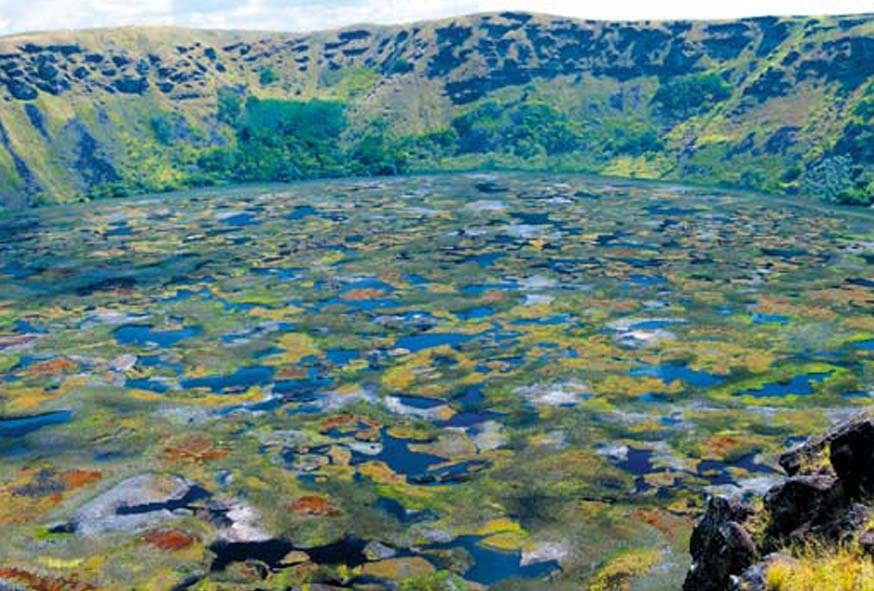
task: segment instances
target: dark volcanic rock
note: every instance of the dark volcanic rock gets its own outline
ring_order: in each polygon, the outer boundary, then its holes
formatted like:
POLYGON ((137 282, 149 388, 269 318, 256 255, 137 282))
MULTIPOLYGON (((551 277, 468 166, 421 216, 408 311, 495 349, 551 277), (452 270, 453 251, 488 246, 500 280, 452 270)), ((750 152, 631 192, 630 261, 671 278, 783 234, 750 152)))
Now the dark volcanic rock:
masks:
POLYGON ((744 95, 756 98, 759 102, 763 102, 770 98, 788 95, 793 86, 787 81, 785 72, 779 69, 769 68, 763 75, 754 82, 744 91, 744 95))
POLYGON ((148 89, 149 83, 146 78, 124 78, 114 81, 114 87, 120 92, 128 94, 143 94, 148 89))
POLYGON ((849 489, 852 490, 858 471, 854 468, 867 469, 868 494, 872 493, 870 485, 874 478, 874 464, 870 463, 874 452, 874 417, 865 412, 835 427, 823 436, 810 439, 786 452, 780 456, 780 464, 789 476, 800 474, 809 474, 826 469, 825 452, 828 448, 831 462, 838 476, 843 480, 848 480, 849 489), (837 460, 841 468, 834 465, 836 452, 838 456, 837 460), (835 448, 831 445, 836 441, 840 442, 835 448))
POLYGON ((825 450, 827 443, 824 439, 817 439, 815 440, 810 440, 789 450, 781 455, 778 461, 781 466, 789 476, 794 476, 800 473, 805 468, 816 462, 817 457, 825 450))
POLYGON ((120 176, 114 167, 101 153, 100 145, 81 122, 75 121, 70 123, 67 127, 76 137, 76 147, 77 151, 76 166, 82 176, 90 185, 94 185, 118 181, 120 176))
POLYGON ((831 436, 829 446, 830 460, 835 471, 850 496, 874 496, 874 419, 866 417, 852 422, 836 432, 831 436))
POLYGON ((694 529, 690 543, 690 550, 693 560, 693 565, 688 573, 683 586, 683 591, 724 591, 728 586, 731 576, 741 574, 754 563, 758 555, 755 543, 747 530, 741 524, 754 513, 751 507, 737 500, 720 497, 710 497, 704 516, 694 529))
POLYGON ((783 454, 779 462, 791 477, 770 489, 764 498, 763 511, 753 516, 749 506, 722 498, 714 498, 709 501, 705 513, 693 532, 690 547, 693 563, 685 582, 684 591, 767 591, 766 574, 769 565, 776 561, 794 560, 774 553, 789 546, 856 545, 868 554, 874 555, 874 530, 871 526, 874 509, 870 505, 874 492, 874 415, 863 413, 831 429, 826 435, 808 441, 783 454), (755 565, 756 556, 769 554, 755 565), (757 532, 753 543, 752 531, 757 532))
POLYGON ((842 490, 836 477, 829 474, 817 474, 806 476, 796 476, 773 488, 768 492, 764 499, 765 507, 772 517, 768 532, 772 536, 779 539, 798 533, 798 530, 808 527, 810 523, 822 520, 828 515, 832 515, 834 511, 840 504, 842 490))
POLYGON ((851 503, 849 507, 834 514, 831 520, 821 525, 813 527, 812 531, 821 538, 831 543, 845 544, 861 538, 860 534, 871 521, 872 511, 868 506, 860 503, 851 503))
POLYGON ((29 120, 34 127, 44 138, 48 139, 48 134, 45 128, 45 119, 42 112, 34 103, 27 103, 24 110, 29 120))
POLYGON ((861 534, 858 539, 858 543, 860 547, 866 554, 870 556, 874 556, 874 530, 870 530, 861 534))
POLYGON ((18 80, 13 80, 8 83, 8 88, 13 97, 19 100, 32 100, 37 98, 38 94, 37 90, 25 83, 18 80))

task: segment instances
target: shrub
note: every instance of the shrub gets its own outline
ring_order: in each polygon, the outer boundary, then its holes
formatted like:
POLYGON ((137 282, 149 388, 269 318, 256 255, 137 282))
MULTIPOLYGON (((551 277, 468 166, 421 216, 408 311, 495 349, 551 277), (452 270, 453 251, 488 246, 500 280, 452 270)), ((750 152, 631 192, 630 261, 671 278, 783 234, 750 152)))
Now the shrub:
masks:
POLYGON ((242 106, 242 100, 240 94, 236 89, 229 87, 220 87, 217 91, 217 118, 223 122, 231 125, 235 124, 241 112, 242 106))
POLYGON ((870 163, 874 162, 874 123, 867 124, 856 122, 850 122, 845 128, 835 148, 835 151, 850 156, 854 162, 861 163, 870 163))
POLYGON ((458 147, 460 153, 485 153, 494 151, 499 147, 503 128, 501 120, 505 110, 497 103, 493 101, 488 101, 472 111, 455 118, 452 122, 452 126, 458 137, 458 147))
POLYGON ((549 104, 537 101, 529 101, 510 107, 489 100, 477 108, 454 119, 451 125, 458 136, 458 153, 478 153, 503 152, 526 158, 534 157, 545 154, 551 155, 562 154, 578 149, 580 142, 579 135, 574 131, 565 114, 549 104))
POLYGON ((665 113, 672 117, 684 119, 707 111, 716 104, 727 99, 731 96, 731 87, 719 74, 712 72, 676 78, 663 83, 652 99, 665 113))
POLYGON ((782 173, 781 180, 785 183, 791 183, 797 180, 802 176, 803 170, 799 164, 793 164, 782 173))
POLYGON ((353 149, 350 154, 353 174, 363 175, 390 175, 401 174, 407 170, 407 160, 399 145, 391 141, 381 132, 371 132, 364 137, 353 149))
POLYGON ((662 149, 663 143, 656 130, 645 124, 630 123, 623 126, 615 127, 612 132, 612 136, 609 141, 609 145, 614 152, 621 154, 625 154, 637 157, 647 152, 658 151, 662 149))
POLYGON ((826 201, 835 203, 839 201, 839 196, 843 193, 854 188, 854 179, 853 160, 848 156, 842 155, 823 158, 805 173, 802 184, 805 192, 819 197, 826 201))
POLYGON ((874 205, 874 182, 862 188, 855 187, 843 191, 837 195, 836 202, 846 205, 861 206, 869 206, 874 205))
POLYGON ((260 72, 259 79, 259 84, 264 87, 268 86, 276 82, 279 78, 277 73, 273 69, 269 68, 265 68, 260 72))
POLYGON ((174 138, 173 123, 169 115, 164 114, 153 115, 149 120, 149 126, 156 140, 163 145, 168 145, 172 143, 174 138))
POLYGON ((310 101, 261 100, 250 96, 237 126, 238 148, 230 160, 233 175, 240 180, 270 180, 281 181, 335 175, 342 172, 342 156, 339 145, 339 139, 346 126, 343 103, 317 100, 310 101))
POLYGON ((509 114, 510 125, 508 129, 508 139, 517 154, 523 156, 518 147, 525 144, 539 146, 546 153, 551 155, 567 153, 577 148, 578 138, 569 128, 566 115, 562 113, 550 105, 540 102, 523 103, 509 114))
POLYGON ((405 137, 402 143, 402 148, 409 160, 435 162, 445 157, 457 154, 458 133, 452 128, 431 131, 418 135, 405 137))

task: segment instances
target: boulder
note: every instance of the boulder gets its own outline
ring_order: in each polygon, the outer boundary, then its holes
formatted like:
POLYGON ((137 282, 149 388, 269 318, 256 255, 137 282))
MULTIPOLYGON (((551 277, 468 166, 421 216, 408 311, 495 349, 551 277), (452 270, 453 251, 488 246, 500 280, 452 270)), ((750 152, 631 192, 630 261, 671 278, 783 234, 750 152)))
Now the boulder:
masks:
POLYGON ((866 411, 834 427, 823 436, 809 439, 782 454, 779 459, 780 464, 789 476, 827 471, 828 467, 826 454, 837 439, 845 443, 849 440, 858 441, 870 436, 874 429, 874 417, 871 413, 866 411))
POLYGON ((789 476, 795 476, 799 474, 810 474, 816 471, 815 467, 821 464, 824 457, 824 453, 828 445, 827 439, 823 437, 810 439, 803 443, 792 448, 781 455, 778 460, 780 465, 789 476))
POLYGON ((742 525, 753 512, 752 508, 736 499, 714 496, 709 499, 704 516, 696 526, 691 536, 690 547, 693 563, 686 577, 683 587, 683 591, 724 591, 728 587, 731 575, 740 575, 755 562, 758 555, 755 544, 749 533, 742 525))
POLYGON ((836 474, 843 484, 847 494, 852 497, 864 496, 866 497, 874 495, 874 418, 868 416, 849 422, 830 437, 829 450, 830 460, 836 474))
POLYGON ((809 529, 811 522, 823 522, 825 517, 833 514, 837 506, 842 505, 842 492, 837 477, 824 473, 804 476, 796 476, 772 488, 764 497, 764 505, 771 517, 768 532, 769 536, 781 539, 793 534, 802 529, 809 529))
POLYGON ((824 523, 813 526, 811 532, 823 540, 835 544, 848 544, 860 538, 860 534, 871 521, 872 517, 872 509, 862 503, 852 503, 847 506, 842 502, 840 509, 832 514, 824 523))

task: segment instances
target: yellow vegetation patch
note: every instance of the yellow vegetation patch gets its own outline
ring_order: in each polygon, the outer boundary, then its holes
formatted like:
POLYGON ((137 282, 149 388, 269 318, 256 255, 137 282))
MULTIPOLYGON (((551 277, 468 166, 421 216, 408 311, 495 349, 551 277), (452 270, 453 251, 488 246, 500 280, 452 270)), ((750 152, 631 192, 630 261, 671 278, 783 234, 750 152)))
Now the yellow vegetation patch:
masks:
POLYGON ((635 549, 621 554, 611 560, 597 572, 588 585, 588 591, 631 591, 633 580, 647 574, 651 568, 657 564, 661 557, 659 552, 647 549, 635 549))
POLYGON ((504 533, 508 532, 519 533, 523 532, 521 525, 514 521, 508 518, 497 518, 484 523, 477 531, 477 535, 489 535, 497 533, 504 533))
POLYGON ((870 316, 857 316, 844 319, 842 324, 848 328, 858 330, 874 332, 874 315, 870 316))
POLYGON ((874 300, 871 295, 870 289, 856 285, 845 285, 839 288, 833 288, 814 291, 810 292, 808 296, 811 300, 827 302, 840 305, 855 305, 861 307, 870 305, 874 300))
POLYGON ((390 392, 407 393, 414 389, 414 394, 418 396, 436 398, 444 397, 453 389, 453 385, 441 368, 442 364, 436 364, 434 359, 446 360, 450 358, 453 362, 451 369, 453 382, 463 382, 465 377, 473 373, 476 364, 469 358, 448 346, 441 346, 409 354, 404 355, 400 363, 384 372, 381 378, 382 385, 390 392))
POLYGON ((360 568, 360 575, 398 581, 399 580, 434 573, 435 569, 432 564, 422 557, 415 556, 406 558, 393 558, 364 564, 360 568))
POLYGON ((675 486, 680 475, 675 472, 663 471, 665 472, 657 472, 649 473, 644 476, 644 480, 648 485, 656 487, 669 488, 675 486))
POLYGON ((480 545, 494 549, 507 551, 511 552, 520 549, 523 545, 526 537, 523 533, 511 532, 503 532, 488 537, 479 542, 480 545))
POLYGON ((605 175, 649 179, 656 179, 661 177, 666 170, 666 162, 641 156, 637 157, 621 156, 609 162, 600 172, 605 175))
POLYGON ((703 441, 701 445, 704 458, 722 460, 731 460, 750 452, 762 445, 761 441, 749 435, 733 432, 724 432, 712 436, 703 441))
POLYGON ((769 351, 744 346, 739 344, 721 340, 685 342, 675 341, 664 344, 662 349, 665 354, 678 356, 687 355, 693 356, 693 360, 689 363, 689 367, 696 371, 706 371, 716 374, 723 375, 728 374, 733 368, 743 368, 753 373, 762 373, 768 371, 774 360, 773 354, 769 351))
POLYGON ((277 355, 281 362, 287 364, 296 364, 306 357, 313 356, 319 356, 321 352, 314 340, 309 335, 302 333, 289 333, 282 336, 279 343, 279 347, 284 349, 284 353, 277 355))
POLYGON ((777 560, 766 568, 767 591, 874 591, 874 561, 854 550, 843 548, 820 556, 814 550, 805 550, 798 561, 788 560, 777 560))
POLYGON ((86 385, 89 380, 86 376, 75 375, 64 378, 60 386, 51 390, 36 387, 10 388, 4 391, 7 401, 6 412, 12 414, 32 411, 48 401, 64 397, 76 388, 86 385))
POLYGON ((359 467, 359 471, 362 476, 369 478, 375 482, 382 484, 405 484, 405 478, 401 475, 393 471, 386 463, 377 461, 362 463, 359 467))
POLYGON ((83 563, 84 559, 82 558, 66 559, 44 556, 37 557, 37 561, 44 566, 49 568, 58 570, 63 569, 73 569, 78 567, 83 563))
POLYGON ((421 423, 405 422, 401 422, 388 427, 388 434, 392 437, 400 439, 423 440, 429 439, 431 435, 430 429, 421 423))
POLYGON ((758 297, 758 302, 752 309, 761 313, 821 319, 833 319, 838 316, 835 312, 827 308, 802 305, 791 302, 789 299, 772 295, 763 295, 758 297))
POLYGON ((611 375, 593 386, 594 390, 601 394, 613 396, 636 397, 649 393, 678 393, 683 390, 683 386, 679 380, 668 384, 657 378, 646 376, 639 377, 623 375, 611 375))
POLYGON ((304 309, 294 306, 289 306, 277 308, 268 308, 259 306, 249 310, 249 315, 251 316, 268 320, 274 320, 278 321, 290 316, 298 315, 304 312, 304 309))
POLYGON ((35 519, 63 501, 66 493, 86 486, 101 479, 102 475, 99 471, 73 470, 58 473, 50 466, 23 469, 14 480, 0 486, 0 524, 10 524, 27 522, 35 519))
POLYGON ((383 385, 389 390, 398 392, 405 391, 416 381, 416 370, 408 364, 391 368, 384 373, 381 380, 383 385))

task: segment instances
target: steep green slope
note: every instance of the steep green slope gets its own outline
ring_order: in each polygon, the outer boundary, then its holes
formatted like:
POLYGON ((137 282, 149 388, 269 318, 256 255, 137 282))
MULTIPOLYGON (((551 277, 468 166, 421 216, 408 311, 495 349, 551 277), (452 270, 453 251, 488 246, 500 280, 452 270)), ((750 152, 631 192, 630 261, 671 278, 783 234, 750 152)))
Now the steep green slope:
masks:
POLYGON ((764 18, 727 22, 609 23, 504 12, 397 27, 359 27, 309 34, 200 31, 173 29, 125 29, 20 35, 0 39, 0 204, 11 207, 162 190, 237 180, 278 180, 351 174, 389 174, 414 170, 500 167, 577 170, 623 176, 680 179, 810 195, 843 202, 870 203, 874 190, 874 16, 782 19, 764 18))

